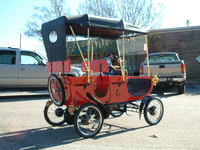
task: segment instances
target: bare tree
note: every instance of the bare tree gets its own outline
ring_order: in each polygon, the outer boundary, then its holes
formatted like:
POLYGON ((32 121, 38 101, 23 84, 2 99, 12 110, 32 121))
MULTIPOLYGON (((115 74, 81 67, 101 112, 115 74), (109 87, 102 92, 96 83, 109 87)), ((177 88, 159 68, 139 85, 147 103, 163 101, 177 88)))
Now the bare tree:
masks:
POLYGON ((165 14, 165 7, 163 3, 157 3, 152 0, 86 0, 84 1, 79 6, 78 11, 80 14, 83 13, 88 13, 94 15, 105 17, 117 18, 121 18, 125 21, 135 25, 143 28, 150 29, 159 27, 163 18, 165 14))
MULTIPOLYGON (((79 4, 79 6, 77 10, 79 14, 87 14, 94 15, 102 17, 115 18, 117 18, 116 7, 115 0, 84 0, 83 2, 79 4)), ((105 39, 95 39, 93 43, 94 51, 94 53, 100 53, 101 56, 99 57, 103 58, 104 57, 104 53, 105 47, 107 47, 113 43, 113 41, 105 39)))
POLYGON ((84 0, 83 3, 79 4, 79 8, 77 10, 79 14, 85 14, 85 13, 94 15, 103 17, 116 18, 117 16, 115 10, 115 4, 114 0, 84 0))
POLYGON ((41 32, 41 27, 42 23, 46 22, 61 16, 65 15, 69 15, 70 13, 70 8, 66 7, 67 6, 65 0, 49 0, 50 2, 50 7, 42 6, 35 6, 34 9, 37 12, 31 16, 32 19, 25 24, 26 30, 23 31, 24 33, 27 37, 31 37, 37 39, 41 41, 42 40, 40 30, 41 32))
POLYGON ((150 29, 159 27, 161 25, 161 21, 163 18, 165 14, 165 7, 163 3, 157 3, 152 0, 116 0, 118 10, 120 14, 122 19, 137 26, 139 26, 143 28, 150 29))

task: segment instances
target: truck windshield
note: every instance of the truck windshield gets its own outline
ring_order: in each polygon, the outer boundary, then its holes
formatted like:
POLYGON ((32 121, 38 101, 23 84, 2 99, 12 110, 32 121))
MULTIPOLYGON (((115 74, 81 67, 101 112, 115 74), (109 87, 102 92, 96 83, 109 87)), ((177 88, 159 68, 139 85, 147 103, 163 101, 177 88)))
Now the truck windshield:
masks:
POLYGON ((149 55, 149 62, 165 61, 175 61, 179 59, 177 57, 176 54, 156 54, 154 55, 149 55))

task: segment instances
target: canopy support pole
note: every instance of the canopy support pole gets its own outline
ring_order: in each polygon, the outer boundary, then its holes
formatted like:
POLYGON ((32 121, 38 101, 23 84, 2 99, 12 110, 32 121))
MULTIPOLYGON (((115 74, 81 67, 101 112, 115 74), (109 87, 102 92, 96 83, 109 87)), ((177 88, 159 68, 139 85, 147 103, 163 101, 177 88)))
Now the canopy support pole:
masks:
POLYGON ((88 46, 87 44, 88 48, 88 66, 87 70, 88 78, 88 84, 90 84, 90 44, 89 31, 89 27, 88 29, 88 33, 87 31, 88 39, 88 46))
POLYGON ((122 68, 122 63, 120 53, 118 40, 116 40, 118 53, 119 60, 120 62, 119 61, 120 67, 121 73, 123 71, 122 68))
POLYGON ((91 56, 91 60, 93 60, 93 54, 94 56, 93 49, 93 37, 92 39, 92 43, 91 56))
POLYGON ((124 30, 123 32, 123 66, 122 70, 123 82, 125 82, 125 53, 124 40, 124 30))
POLYGON ((118 40, 117 38, 116 42, 117 44, 118 56, 120 59, 120 53, 118 40))
POLYGON ((149 63, 149 59, 148 46, 148 39, 146 34, 146 41, 147 53, 147 61, 148 73, 149 78, 150 76, 150 72, 149 63))

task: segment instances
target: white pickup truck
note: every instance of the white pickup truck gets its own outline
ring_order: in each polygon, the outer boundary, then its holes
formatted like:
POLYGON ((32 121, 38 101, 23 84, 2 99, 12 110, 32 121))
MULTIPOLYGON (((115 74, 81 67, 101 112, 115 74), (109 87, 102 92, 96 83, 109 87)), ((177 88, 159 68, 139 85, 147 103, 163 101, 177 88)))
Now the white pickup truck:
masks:
MULTIPOLYGON (((31 87, 29 88, 38 87, 47 87, 48 76, 51 74, 47 72, 47 68, 46 64, 47 60, 43 57, 37 53, 33 51, 23 50, 15 48, 8 47, 0 47, 0 88, 24 88, 31 87)), ((81 76, 82 74, 82 70, 76 67, 71 67, 71 72, 67 73, 68 76, 81 76)))
MULTIPOLYGON (((159 81, 157 84, 157 86, 177 86, 178 88, 178 92, 179 94, 183 94, 185 92, 186 74, 186 67, 184 61, 179 59, 178 54, 173 52, 163 52, 159 53, 153 53, 149 54, 149 70, 150 76, 153 76, 154 73, 156 73, 158 77, 159 81)), ((142 62, 140 68, 140 76, 148 76, 147 57, 145 61, 146 62, 142 62)))

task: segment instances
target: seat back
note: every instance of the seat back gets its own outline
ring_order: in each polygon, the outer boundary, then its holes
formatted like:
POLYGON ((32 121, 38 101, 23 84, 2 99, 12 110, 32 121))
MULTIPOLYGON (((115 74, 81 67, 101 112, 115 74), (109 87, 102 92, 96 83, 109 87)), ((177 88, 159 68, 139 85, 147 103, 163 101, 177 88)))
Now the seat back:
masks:
MULTIPOLYGON (((93 60, 91 61, 90 62, 90 70, 92 70, 94 72, 99 72, 108 73, 109 71, 109 65, 107 61, 108 60, 93 60)), ((85 72, 87 71, 87 69, 84 62, 82 62, 82 71, 85 72)), ((86 63, 87 64, 88 64, 87 60, 86 63)))
POLYGON ((68 58, 66 61, 59 61, 51 62, 47 62, 47 72, 56 73, 66 73, 71 72, 71 62, 68 58))

